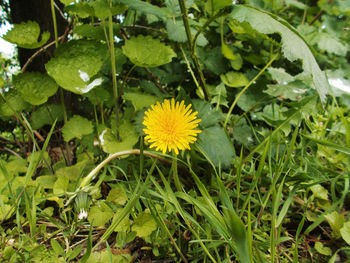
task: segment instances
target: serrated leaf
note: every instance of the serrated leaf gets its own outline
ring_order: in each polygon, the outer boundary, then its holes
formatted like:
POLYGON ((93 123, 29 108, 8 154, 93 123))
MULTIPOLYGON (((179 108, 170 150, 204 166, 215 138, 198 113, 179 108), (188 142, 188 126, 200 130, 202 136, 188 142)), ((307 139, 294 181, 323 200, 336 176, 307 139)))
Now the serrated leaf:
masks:
POLYGON ((78 115, 74 115, 62 128, 62 133, 65 140, 67 142, 74 138, 78 138, 81 139, 83 135, 87 135, 93 132, 93 126, 91 122, 87 119, 78 115))
POLYGON ((208 157, 213 163, 217 167, 226 168, 230 166, 232 162, 234 155, 234 150, 229 139, 221 126, 216 125, 202 130, 198 137, 198 143, 208 157))
POLYGON ((20 24, 14 24, 14 26, 4 37, 3 35, 3 39, 7 41, 17 45, 20 47, 29 49, 33 49, 38 48, 45 44, 49 39, 51 34, 47 31, 46 31, 42 33, 41 38, 40 35, 40 28, 37 22, 31 21, 27 21, 29 22, 23 22, 20 24), (39 37, 42 39, 38 42, 39 37))
POLYGON ((74 40, 63 44, 56 50, 54 57, 45 66, 48 73, 61 87, 75 93, 80 94, 87 93, 94 87, 101 84, 102 80, 101 78, 90 81, 100 70, 107 55, 107 49, 103 44, 87 40, 74 40))
POLYGON ((336 211, 333 212, 328 214, 325 217, 331 227, 332 231, 332 235, 337 239, 341 237, 340 229, 343 227, 345 221, 344 216, 344 215, 339 213, 336 211))
POLYGON ((113 211, 105 202, 101 201, 96 204, 96 205, 91 207, 89 213, 88 217, 88 221, 93 225, 91 226, 104 226, 113 216, 113 211))
POLYGON ((174 42, 184 43, 187 41, 187 37, 186 33, 182 20, 178 19, 170 19, 170 18, 167 20, 166 27, 168 34, 168 38, 171 40, 176 41, 174 42))
POLYGON ((117 185, 112 187, 114 188, 109 191, 111 192, 109 192, 106 200, 110 202, 112 202, 119 205, 123 205, 125 204, 127 200, 127 196, 125 191, 121 185, 117 185))
POLYGON ((6 117, 11 116, 15 114, 11 108, 7 105, 10 105, 15 111, 20 112, 25 109, 29 108, 29 104, 25 101, 23 100, 21 95, 16 90, 12 89, 10 91, 4 94, 7 103, 5 103, 1 98, 0 103, 0 116, 4 116, 6 117))
POLYGON ((30 120, 31 125, 33 129, 39 129, 45 125, 52 125, 56 119, 59 121, 63 120, 63 114, 62 105, 56 104, 48 104, 37 108, 32 114, 30 120))
POLYGON ((14 76, 13 83, 16 88, 21 94, 23 99, 33 105, 39 105, 45 103, 49 97, 53 95, 57 92, 58 86, 56 82, 48 76, 44 74, 37 72, 26 72, 21 74, 14 76))
POLYGON ((150 213, 143 212, 139 214, 132 225, 131 229, 137 233, 137 236, 141 237, 141 238, 149 236, 153 231, 157 229, 157 225, 153 217, 150 213))
POLYGON ((344 223, 343 227, 340 230, 341 235, 343 239, 347 242, 348 245, 350 245, 350 221, 349 221, 345 223, 344 223))
POLYGON ((230 87, 241 87, 245 86, 249 83, 247 78, 244 73, 230 71, 225 74, 220 75, 221 80, 225 83, 224 84, 230 87))
POLYGON ((126 100, 130 100, 133 105, 135 109, 135 111, 137 111, 154 104, 159 100, 158 98, 152 95, 142 93, 134 92, 126 92, 123 94, 123 98, 126 100))
POLYGON ((234 19, 238 20, 240 23, 247 22, 257 31, 264 34, 270 34, 277 33, 281 34, 282 48, 285 57, 292 62, 298 59, 303 60, 303 69, 305 73, 313 75, 313 86, 318 92, 322 102, 324 102, 328 91, 328 84, 324 73, 320 69, 310 49, 307 44, 294 28, 293 28, 284 20, 270 13, 252 7, 241 5, 234 5, 234 9, 231 15, 234 19))
POLYGON ((103 150, 108 153, 113 153, 120 152, 120 151, 132 149, 135 144, 136 144, 138 140, 138 136, 133 126, 129 121, 123 120, 122 120, 119 125, 118 129, 118 133, 120 140, 119 140, 117 135, 110 129, 105 129, 100 136, 100 140, 102 145, 103 150))
POLYGON ((323 255, 330 256, 332 255, 332 250, 328 247, 324 246, 323 243, 319 242, 316 242, 315 244, 315 248, 317 252, 323 255))
POLYGON ((125 44, 122 48, 123 52, 131 61, 133 63, 138 66, 143 67, 157 67, 171 62, 172 58, 176 56, 176 54, 171 48, 162 43, 158 39, 154 39, 150 36, 144 36, 140 35, 129 40, 125 40, 125 44))

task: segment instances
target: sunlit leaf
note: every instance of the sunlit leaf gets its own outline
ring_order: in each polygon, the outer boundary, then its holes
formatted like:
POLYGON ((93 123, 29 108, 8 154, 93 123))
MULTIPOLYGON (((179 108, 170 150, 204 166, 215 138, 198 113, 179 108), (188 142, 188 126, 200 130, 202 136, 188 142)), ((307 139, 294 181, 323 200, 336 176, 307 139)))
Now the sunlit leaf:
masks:
POLYGON ((171 62, 172 58, 176 56, 176 53, 168 46, 160 42, 160 40, 152 38, 151 36, 144 36, 140 35, 132 38, 130 40, 126 40, 125 44, 122 48, 124 54, 136 65, 142 67, 157 67, 171 62))
POLYGON ((153 217, 150 213, 143 212, 139 214, 132 225, 132 231, 135 231, 139 237, 146 237, 150 235, 153 231, 157 229, 157 225, 153 217))
POLYGON ((31 21, 27 21, 29 22, 23 22, 20 24, 15 24, 13 28, 4 36, 3 35, 4 40, 5 40, 14 44, 18 45, 19 47, 31 49, 39 48, 40 47, 46 43, 50 37, 50 33, 47 31, 43 32, 41 36, 40 35, 40 28, 37 22, 31 21), (40 40, 39 42, 39 38, 40 36, 40 40))
POLYGON ((108 153, 115 153, 120 151, 132 149, 135 144, 136 144, 138 140, 138 136, 136 132, 134 127, 129 121, 123 120, 118 127, 118 134, 110 129, 105 129, 100 136, 100 140, 102 145, 103 150, 108 153))
POLYGON ((23 99, 33 105, 38 105, 42 104, 46 102, 50 96, 54 95, 57 91, 58 87, 57 83, 52 79, 46 75, 38 72, 26 72, 21 74, 14 76, 13 83, 22 96, 23 99))
POLYGON ((94 41, 82 40, 73 40, 61 45, 55 52, 54 58, 51 59, 45 66, 48 73, 61 87, 75 93, 80 94, 87 93, 96 86, 100 85, 102 82, 102 78, 92 78, 100 71, 107 54, 107 48, 102 44, 94 41))
POLYGON ((83 135, 85 135, 89 134, 93 132, 93 127, 91 121, 85 118, 78 115, 75 115, 63 126, 62 131, 65 141, 69 141, 74 138, 78 138, 81 139, 83 135))

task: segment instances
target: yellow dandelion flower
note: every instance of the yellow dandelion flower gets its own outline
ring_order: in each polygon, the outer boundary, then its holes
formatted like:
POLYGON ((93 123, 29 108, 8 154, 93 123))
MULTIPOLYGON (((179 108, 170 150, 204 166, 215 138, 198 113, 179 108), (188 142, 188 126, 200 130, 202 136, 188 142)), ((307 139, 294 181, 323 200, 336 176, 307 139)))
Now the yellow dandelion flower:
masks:
POLYGON ((146 135, 145 140, 150 143, 151 143, 150 148, 156 148, 157 151, 160 150, 165 154, 168 149, 169 152, 173 150, 178 155, 179 150, 190 149, 189 145, 197 140, 197 134, 201 132, 201 130, 195 129, 201 120, 197 118, 198 112, 192 112, 191 107, 192 105, 185 106, 183 101, 175 103, 174 98, 170 101, 166 99, 162 104, 158 102, 145 112, 143 124, 147 127, 143 130, 146 135))

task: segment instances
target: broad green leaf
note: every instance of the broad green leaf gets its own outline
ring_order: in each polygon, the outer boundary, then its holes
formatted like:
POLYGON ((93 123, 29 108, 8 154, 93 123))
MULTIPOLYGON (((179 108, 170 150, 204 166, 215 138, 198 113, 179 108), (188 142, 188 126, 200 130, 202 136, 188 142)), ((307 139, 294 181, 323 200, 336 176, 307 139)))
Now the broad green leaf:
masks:
POLYGON ((69 12, 70 14, 78 16, 81 18, 87 18, 94 15, 94 9, 86 2, 79 2, 72 5, 67 6, 65 7, 65 11, 69 12))
POLYGON ((108 250, 104 250, 104 251, 95 252, 91 253, 91 254, 86 263, 107 263, 105 262, 112 263, 127 263, 132 262, 132 258, 130 254, 125 254, 117 255, 111 254, 108 250))
POLYGON ((54 57, 45 66, 48 73, 61 87, 75 93, 80 94, 86 93, 96 86, 100 85, 103 79, 99 78, 89 81, 100 71, 107 54, 107 49, 103 44, 87 40, 74 40, 63 44, 56 50, 54 57))
POLYGON ((245 74, 243 73, 230 71, 230 72, 221 75, 220 77, 224 84, 230 87, 241 87, 246 86, 249 82, 245 74))
POLYGON ((167 20, 166 27, 168 34, 168 38, 171 40, 176 41, 174 42, 184 43, 187 41, 187 37, 186 33, 182 20, 178 19, 172 19, 170 18, 167 20))
POLYGON ((75 2, 75 0, 60 0, 60 3, 61 1, 64 5, 68 5, 72 3, 73 2, 75 2))
POLYGON ((154 104, 159 100, 157 97, 147 94, 135 92, 126 92, 123 94, 123 98, 126 100, 132 101, 131 102, 135 109, 135 111, 137 111, 154 104))
POLYGON ((336 211, 333 212, 328 214, 325 217, 331 227, 332 231, 332 235, 337 239, 341 237, 340 229, 343 227, 345 221, 344 216, 344 215, 339 213, 336 211))
POLYGON ((166 11, 168 9, 162 9, 155 5, 150 4, 150 3, 139 0, 118 0, 118 2, 124 4, 129 7, 129 8, 139 12, 147 14, 151 14, 160 18, 164 20, 165 19, 171 14, 166 11))
POLYGON ((246 120, 245 118, 241 118, 233 127, 233 137, 238 143, 243 145, 247 147, 251 146, 254 141, 254 137, 253 135, 252 128, 248 125, 246 120))
POLYGON ((314 195, 314 196, 323 200, 328 200, 328 190, 323 187, 322 185, 318 184, 311 186, 310 188, 314 195))
POLYGON ((224 131, 222 127, 217 125, 207 128, 203 129, 198 138, 198 144, 203 150, 207 156, 213 163, 217 167, 221 166, 222 168, 226 168, 230 166, 235 155, 233 147, 231 142, 224 131))
POLYGON ((341 235, 343 239, 347 242, 348 245, 350 245, 350 221, 349 221, 345 223, 344 223, 343 227, 340 230, 341 235))
POLYGON ((25 101, 22 98, 22 97, 17 90, 13 89, 10 90, 10 91, 4 94, 7 103, 5 103, 1 98, 0 103, 0 116, 4 116, 6 117, 11 116, 15 114, 12 109, 12 108, 18 113, 22 112, 21 111, 29 108, 29 104, 25 101))
POLYGON ((87 97, 92 104, 96 106, 100 106, 102 104, 107 107, 113 107, 114 105, 113 95, 111 90, 108 90, 107 86, 105 89, 103 86, 98 86, 100 87, 97 87, 91 91, 83 95, 87 97))
POLYGON ((103 201, 99 201, 96 205, 91 207, 89 213, 88 217, 88 221, 93 225, 91 226, 104 226, 113 216, 113 210, 104 202, 103 201))
POLYGON ((71 166, 67 166, 59 168, 56 172, 55 175, 58 177, 66 176, 64 177, 66 177, 72 182, 76 181, 83 173, 84 170, 87 164, 87 161, 85 160, 83 161, 77 162, 77 163, 71 166))
POLYGON ((153 217, 150 213, 143 212, 139 214, 133 223, 131 229, 137 233, 137 237, 138 236, 142 238, 149 236, 153 231, 157 229, 157 225, 153 217))
POLYGON ((277 81, 278 83, 283 84, 287 84, 295 80, 295 78, 286 72, 285 73, 285 69, 281 68, 273 68, 271 67, 267 70, 270 75, 271 75, 272 79, 277 81))
POLYGON ((131 61, 133 63, 138 66, 143 67, 157 67, 171 62, 172 58, 176 56, 176 54, 171 48, 162 43, 158 39, 154 39, 150 36, 144 36, 140 35, 136 37, 133 37, 129 40, 125 40, 125 44, 122 48, 123 52, 131 61))
POLYGON ((85 135, 89 134, 93 132, 93 126, 91 122, 87 119, 78 115, 74 115, 62 128, 63 137, 67 142, 74 138, 78 138, 81 139, 83 135, 85 135))
POLYGON ((23 22, 20 24, 15 24, 13 28, 4 36, 3 35, 3 39, 7 41, 17 45, 20 47, 30 49, 35 49, 40 47, 46 43, 50 37, 50 33, 47 31, 43 32, 41 36, 40 35, 40 28, 37 22, 31 21, 27 21, 29 22, 23 22), (39 42, 39 36, 41 40, 39 42))
POLYGON ((300 81, 294 81, 296 82, 292 82, 285 85, 281 84, 271 85, 267 85, 268 89, 264 90, 263 92, 264 92, 272 96, 273 96, 284 99, 289 99, 295 101, 295 100, 299 100, 301 99, 303 94, 307 92, 308 90, 304 83, 300 81))
POLYGON ((348 47, 345 46, 335 38, 334 37, 324 33, 319 33, 319 39, 317 42, 318 47, 323 50, 327 51, 328 53, 332 53, 337 55, 340 56, 345 56, 347 53, 349 49, 349 45, 348 47))
POLYGON ((227 71, 228 67, 226 66, 227 62, 225 58, 222 53, 221 47, 215 47, 208 50, 206 49, 197 48, 197 51, 199 58, 206 68, 207 69, 217 75, 219 75, 227 71))
POLYGON ((136 144, 138 140, 138 136, 133 125, 128 121, 124 120, 122 120, 119 125, 118 130, 119 140, 117 134, 110 129, 105 129, 100 136, 100 140, 102 145, 103 150, 108 153, 113 153, 120 152, 120 151, 132 149, 135 144, 136 144))
POLYGON ((36 181, 38 184, 39 185, 45 189, 52 189, 57 179, 57 177, 53 175, 42 175, 44 176, 39 176, 36 180, 36 181))
POLYGON ((219 124, 218 123, 221 119, 221 115, 219 111, 215 110, 212 109, 212 107, 209 102, 203 100, 195 99, 193 101, 194 111, 195 109, 198 113, 198 118, 202 120, 199 124, 201 128, 206 128, 212 126, 219 124))
POLYGON ((232 0, 208 0, 205 5, 205 9, 209 14, 213 14, 220 10, 221 9, 227 6, 233 5, 232 4, 232 0))
POLYGON ((233 69, 235 70, 239 70, 241 69, 243 64, 243 60, 240 54, 238 53, 234 56, 237 57, 233 60, 230 60, 230 64, 233 69))
POLYGON ((44 74, 37 72, 27 72, 20 74, 13 77, 13 83, 16 88, 21 94, 23 99, 33 105, 39 105, 45 103, 49 97, 53 95, 57 92, 58 86, 56 82, 48 76, 44 74))
POLYGON ((315 246, 316 251, 323 255, 330 256, 332 255, 332 250, 328 247, 324 246, 323 243, 319 242, 317 242, 316 241, 315 246))
POLYGON ((60 176, 62 177, 58 177, 53 186, 53 193, 55 194, 59 194, 66 193, 68 189, 69 185, 69 181, 68 177, 64 176, 60 176))
POLYGON ((289 25, 286 21, 272 14, 252 7, 241 5, 235 5, 231 17, 239 21, 240 23, 247 22, 257 31, 264 34, 270 34, 277 33, 281 34, 282 48, 285 57, 292 62, 298 59, 302 60, 304 72, 313 76, 313 86, 318 92, 322 102, 324 102, 328 91, 328 84, 324 73, 320 69, 310 49, 307 44, 294 28, 289 25))
POLYGON ((73 29, 73 33, 83 37, 98 40, 105 40, 106 38, 106 34, 105 36, 104 30, 102 26, 95 26, 87 24, 84 24, 76 26, 73 29))
POLYGON ((125 204, 127 200, 127 196, 125 191, 123 187, 119 184, 114 186, 113 187, 108 194, 106 201, 112 202, 119 205, 123 205, 125 204))
POLYGON ((222 52, 225 57, 230 60, 236 60, 237 58, 234 54, 230 47, 223 42, 222 43, 222 52))
POLYGON ((95 16, 101 19, 105 19, 109 17, 110 12, 112 16, 123 13, 127 10, 127 6, 120 4, 113 4, 111 9, 110 10, 108 0, 96 0, 92 2, 89 2, 89 5, 93 8, 95 16))
POLYGON ((286 5, 291 6, 293 6, 300 9, 304 10, 308 8, 309 7, 305 4, 296 0, 286 0, 286 5))
POLYGON ((31 125, 34 130, 42 128, 45 125, 52 125, 56 119, 59 121, 63 120, 63 114, 62 105, 56 104, 47 104, 37 108, 32 114, 30 120, 31 125))

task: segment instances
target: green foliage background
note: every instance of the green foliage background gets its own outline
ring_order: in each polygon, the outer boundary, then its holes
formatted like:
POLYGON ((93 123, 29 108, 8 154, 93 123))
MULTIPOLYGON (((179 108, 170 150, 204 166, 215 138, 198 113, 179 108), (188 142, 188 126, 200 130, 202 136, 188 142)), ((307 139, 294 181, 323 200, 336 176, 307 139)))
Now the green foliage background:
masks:
POLYGON ((27 72, 25 68, 11 76, 8 70, 12 62, 1 57, 0 100, 1 149, 0 172, 0 257, 10 262, 70 261, 91 262, 134 262, 138 260, 165 260, 191 262, 344 262, 350 261, 349 174, 350 135, 349 120, 350 94, 338 86, 350 87, 350 49, 350 1, 247 0, 243 3, 227 0, 100 0, 80 1, 60 0, 65 6, 63 12, 69 24, 67 39, 56 36, 56 42, 48 43, 49 32, 41 32, 37 22, 29 21, 16 25, 2 38, 22 48, 44 50, 51 44, 57 47, 51 59, 45 64, 46 72, 27 72), (184 151, 177 157, 149 151, 143 141, 142 123, 145 108, 166 98, 183 100, 198 112, 202 132, 190 151, 184 151))

